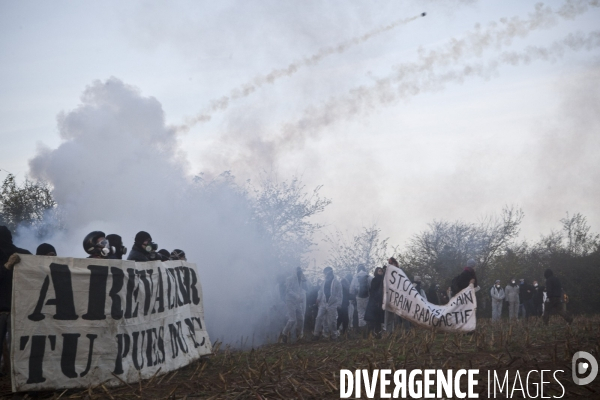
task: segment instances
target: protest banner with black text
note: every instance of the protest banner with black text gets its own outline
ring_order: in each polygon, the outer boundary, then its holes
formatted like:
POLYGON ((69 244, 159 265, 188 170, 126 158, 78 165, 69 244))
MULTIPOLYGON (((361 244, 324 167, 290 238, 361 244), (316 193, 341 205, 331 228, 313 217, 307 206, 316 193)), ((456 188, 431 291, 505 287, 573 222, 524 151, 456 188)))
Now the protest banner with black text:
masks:
POLYGON ((384 280, 384 299, 382 307, 417 325, 428 328, 434 328, 446 331, 464 332, 473 331, 476 327, 476 311, 477 305, 474 288, 472 284, 452 297, 446 305, 435 305, 430 303, 418 292, 402 270, 388 264, 384 280))
POLYGON ((151 377, 158 371, 162 374, 182 367, 213 351, 205 326, 201 286, 195 264, 182 261, 144 262, 104 259, 81 259, 43 256, 21 255, 21 262, 14 267, 11 321, 12 391, 49 390, 64 388, 87 387, 100 384, 113 385, 123 384, 118 378, 128 383, 151 377))

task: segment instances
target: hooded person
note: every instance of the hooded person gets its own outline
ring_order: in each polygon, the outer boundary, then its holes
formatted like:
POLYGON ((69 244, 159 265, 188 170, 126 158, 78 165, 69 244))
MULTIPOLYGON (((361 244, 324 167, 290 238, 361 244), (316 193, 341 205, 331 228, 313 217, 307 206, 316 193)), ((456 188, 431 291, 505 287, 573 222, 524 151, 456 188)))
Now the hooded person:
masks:
POLYGON ((548 269, 544 272, 544 276, 546 279, 546 289, 547 297, 544 309, 543 318, 544 325, 548 325, 550 314, 555 313, 559 314, 569 325, 573 322, 573 318, 569 312, 564 309, 562 304, 563 292, 561 282, 553 273, 552 269, 548 269))
POLYGON ((159 259, 164 262, 165 261, 173 260, 171 258, 171 254, 168 250, 164 249, 161 249, 157 251, 157 256, 161 258, 159 259))
POLYGON ((115 248, 110 246, 110 244, 106 237, 105 233, 101 231, 93 231, 84 237, 83 241, 83 245, 84 251, 90 256, 87 258, 98 258, 102 259, 106 258, 110 258, 110 256, 115 254, 115 248))
POLYGON ((156 252, 158 248, 157 244, 152 241, 152 237, 149 233, 144 231, 141 231, 136 234, 132 248, 127 260, 131 260, 139 262, 144 262, 156 260, 160 260, 160 259, 156 252))
POLYGON ((502 308, 505 297, 505 292, 501 285, 500 280, 496 280, 494 286, 491 288, 490 293, 492 300, 492 322, 500 320, 502 312, 502 308))
POLYGON ((379 267, 375 269, 375 275, 371 282, 369 293, 369 299, 364 317, 368 327, 367 333, 374 332, 375 335, 380 336, 382 329, 382 325, 385 319, 385 313, 382 307, 383 301, 383 286, 384 272, 383 268, 379 267))
POLYGON ((175 249, 171 252, 170 257, 170 259, 173 260, 178 260, 187 261, 186 255, 184 251, 180 249, 175 249))
POLYGON ((505 299, 508 303, 509 311, 509 319, 518 319, 518 311, 520 302, 519 299, 519 295, 520 289, 516 282, 516 278, 511 278, 510 282, 505 288, 505 299))
POLYGON ((50 244, 46 243, 42 243, 37 247, 35 255, 44 256, 57 256, 57 253, 54 247, 50 244))
POLYGON ((20 262, 20 258, 18 254, 31 254, 29 251, 15 246, 13 243, 11 231, 5 226, 0 226, 0 360, 1 360, 5 337, 10 334, 10 315, 12 299, 13 268, 20 262))
POLYGON ((474 259, 469 259, 466 266, 461 273, 452 280, 450 298, 469 286, 472 282, 476 292, 479 290, 476 277, 475 268, 477 264, 474 259))
POLYGON ((519 288, 519 297, 520 301, 519 310, 519 314, 526 318, 527 318, 533 315, 533 298, 534 290, 533 286, 528 283, 525 279, 520 279, 519 288))
POLYGON ((426 293, 422 287, 422 280, 420 276, 414 276, 413 283, 414 283, 414 287, 423 298, 423 299, 427 301, 428 299, 426 295, 426 293))
POLYGON ((330 335, 333 340, 337 340, 339 333, 337 329, 337 308, 341 305, 343 298, 343 292, 341 283, 335 276, 332 267, 326 267, 323 271, 325 279, 319 291, 317 300, 318 308, 318 312, 315 324, 315 328, 313 334, 315 340, 319 339, 323 331, 330 335))
POLYGON ((109 245, 115 249, 114 254, 112 254, 107 258, 114 259, 122 259, 127 252, 127 247, 123 245, 122 238, 120 235, 114 234, 110 234, 105 237, 109 241, 109 245))
POLYGON ((439 285, 432 283, 429 288, 427 292, 427 300, 432 304, 437 305, 441 305, 441 302, 438 295, 438 291, 439 285))
POLYGON ((304 289, 306 280, 301 268, 297 267, 293 274, 285 280, 285 294, 284 299, 286 307, 288 319, 281 334, 281 340, 285 343, 287 343, 290 333, 295 330, 297 339, 302 339, 304 335, 304 324, 306 308, 306 290, 304 289))
POLYGON ((359 264, 357 268, 357 273, 353 278, 349 290, 349 295, 356 295, 356 303, 358 314, 358 329, 367 326, 364 317, 368 302, 369 292, 369 288, 371 283, 372 277, 368 275, 364 264, 359 264))

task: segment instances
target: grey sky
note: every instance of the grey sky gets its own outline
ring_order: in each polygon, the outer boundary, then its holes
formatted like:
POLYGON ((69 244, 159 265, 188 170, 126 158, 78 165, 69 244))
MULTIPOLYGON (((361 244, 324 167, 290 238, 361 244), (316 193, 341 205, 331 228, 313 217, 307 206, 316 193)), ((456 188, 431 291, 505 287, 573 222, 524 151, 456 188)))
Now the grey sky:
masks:
MULTIPOLYGON (((371 88, 397 71, 397 66, 417 61, 419 47, 426 51, 441 48, 473 31, 476 24, 484 31, 490 22, 517 16, 525 20, 534 11, 536 1, 513 0, 500 2, 478 1, 325 1, 118 2, 26 1, 0 3, 0 167, 24 178, 40 141, 53 149, 61 143, 55 117, 76 108, 86 86, 113 76, 161 102, 167 123, 178 126, 205 109, 214 101, 260 76, 394 21, 427 12, 427 16, 385 32, 262 87, 177 137, 187 159, 190 173, 230 170, 241 179, 254 178, 263 170, 275 170, 281 178, 300 174, 309 187, 324 184, 323 193, 334 201, 321 219, 332 227, 351 230, 377 222, 393 244, 400 244, 434 219, 474 219, 512 204, 524 207, 523 234, 532 239, 557 227, 566 211, 584 213, 595 231, 600 230, 598 181, 600 168, 600 81, 598 49, 559 52, 548 60, 535 60, 515 66, 501 64, 483 78, 474 75, 433 86, 416 95, 408 94, 388 99, 377 99, 357 113, 329 113, 327 123, 309 120, 327 105, 353 100, 358 87, 371 88), (281 141, 285 127, 304 119, 315 126, 309 131, 295 130, 290 141, 281 141)), ((452 63, 432 70, 438 75, 471 63, 488 63, 507 51, 527 52, 527 46, 550 46, 572 32, 587 34, 600 26, 600 9, 595 1, 546 1, 554 12, 565 4, 590 6, 572 19, 557 17, 554 23, 499 46, 491 46, 478 55, 461 55, 452 63)), ((425 87, 434 79, 429 72, 409 78, 425 87)))

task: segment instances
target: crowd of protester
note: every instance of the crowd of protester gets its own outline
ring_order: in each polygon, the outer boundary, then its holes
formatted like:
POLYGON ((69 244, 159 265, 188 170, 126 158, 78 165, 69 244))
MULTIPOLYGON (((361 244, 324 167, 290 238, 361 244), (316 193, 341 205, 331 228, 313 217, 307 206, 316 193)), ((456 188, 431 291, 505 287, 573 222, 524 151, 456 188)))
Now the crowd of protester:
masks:
MULTIPOLYGON (((384 332, 391 333, 395 329, 411 330, 411 324, 394 313, 383 308, 384 282, 385 271, 390 266, 400 267, 394 258, 390 258, 386 266, 376 268, 371 276, 363 264, 359 264, 354 275, 350 274, 338 278, 331 267, 326 267, 323 271, 323 278, 315 285, 309 284, 300 266, 295 270, 294 274, 279 281, 279 297, 287 312, 287 321, 279 336, 279 342, 287 343, 294 333, 298 340, 304 339, 304 329, 312 329, 312 340, 319 340, 325 336, 334 341, 347 332, 357 332, 365 337, 369 335, 380 337, 384 332)), ((547 325, 551 313, 560 314, 570 324, 573 318, 566 308, 567 298, 562 289, 561 283, 549 268, 545 273, 546 286, 540 286, 536 280, 530 285, 524 278, 517 284, 515 278, 503 289, 500 280, 496 280, 490 291, 492 302, 492 321, 500 321, 504 302, 508 303, 509 319, 541 317, 547 325)), ((425 290, 421 276, 413 276, 412 285, 424 299, 434 305, 445 305, 456 294, 471 285, 477 293, 480 289, 475 271, 477 263, 471 258, 460 274, 453 279, 447 290, 442 290, 439 284, 433 283, 425 290)))
MULTIPOLYGON (((20 261, 20 254, 33 254, 27 250, 14 245, 11 231, 5 226, 0 226, 0 349, 4 350, 4 343, 10 343, 10 318, 12 295, 13 270, 20 261)), ((129 250, 123 243, 121 236, 114 234, 105 235, 102 231, 92 231, 83 240, 83 248, 88 258, 105 259, 123 259, 129 250)), ((187 261, 185 251, 176 248, 170 252, 165 249, 158 250, 157 244, 153 242, 150 234, 144 231, 140 231, 136 234, 132 248, 126 259, 138 262, 157 261, 180 260, 187 261)), ((35 255, 42 256, 58 256, 58 252, 52 244, 42 243, 36 248, 35 255)), ((2 358, 3 350, 0 354, 0 362, 2 358)))

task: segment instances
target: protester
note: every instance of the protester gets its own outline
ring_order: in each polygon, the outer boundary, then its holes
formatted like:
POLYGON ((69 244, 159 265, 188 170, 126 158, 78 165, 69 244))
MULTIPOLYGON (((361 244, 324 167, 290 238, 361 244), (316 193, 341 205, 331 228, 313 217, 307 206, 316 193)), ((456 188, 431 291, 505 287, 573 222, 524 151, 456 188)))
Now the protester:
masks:
POLYGON ((427 301, 427 297, 425 292, 422 288, 422 281, 420 276, 414 276, 413 283, 414 283, 414 287, 421 296, 427 301))
POLYGON ((153 242, 150 234, 144 231, 141 231, 136 234, 134 241, 134 244, 130 253, 127 260, 131 260, 141 262, 151 261, 157 259, 156 251, 158 248, 157 244, 153 242))
POLYGON ((378 337, 380 337, 385 316, 382 306, 383 302, 383 284, 384 272, 383 268, 378 267, 375 271, 375 275, 371 282, 369 293, 369 299, 364 318, 367 323, 367 334, 373 332, 378 337))
POLYGON ((510 282, 505 289, 505 298, 508 303, 509 315, 510 320, 518 318, 519 300, 519 287, 517 286, 515 278, 512 278, 510 282))
POLYGON ((551 313, 557 313, 570 325, 574 319, 569 312, 564 309, 561 301, 563 294, 562 286, 559 279, 555 277, 551 269, 547 269, 544 274, 546 281, 547 300, 546 300, 543 318, 544 325, 548 325, 549 319, 551 313))
POLYGON ((297 267, 293 274, 285 280, 285 302, 288 316, 288 320, 281 334, 281 340, 286 343, 291 332, 296 330, 296 336, 298 339, 302 339, 304 334, 304 324, 306 304, 306 291, 304 288, 305 277, 301 268, 297 267))
POLYGON ((123 245, 122 239, 120 235, 114 234, 110 234, 106 236, 107 241, 108 240, 111 247, 114 247, 115 251, 114 254, 110 255, 109 258, 114 259, 122 259, 123 255, 127 254, 127 247, 123 245))
POLYGON ((90 256, 87 258, 98 258, 103 259, 115 254, 115 248, 111 247, 109 242, 106 238, 105 232, 99 231, 94 231, 87 234, 83 240, 83 245, 84 251, 90 256))
POLYGON ((318 340, 323 332, 331 336, 331 340, 337 340, 339 333, 337 329, 337 308, 341 305, 342 299, 342 287, 340 282, 334 275, 332 267, 326 267, 323 271, 325 278, 322 286, 319 291, 317 300, 318 308, 318 312, 315 324, 314 336, 314 340, 318 340))
POLYGON ((534 290, 533 286, 528 283, 525 279, 521 279, 519 287, 519 294, 520 304, 519 311, 522 316, 528 319, 533 313, 533 296, 534 290))
POLYGON ((533 316, 539 317, 543 315, 544 294, 545 286, 539 286, 537 281, 533 281, 533 296, 532 300, 533 306, 533 316))
POLYGON ((187 261, 186 255, 184 251, 179 249, 175 249, 171 252, 170 257, 171 260, 176 260, 187 261))
POLYGON ((35 255, 46 256, 57 256, 57 254, 55 248, 50 244, 46 243, 42 243, 37 247, 35 255))
POLYGON ((356 326, 357 326, 358 321, 355 325, 354 317, 356 313, 356 294, 350 294, 350 287, 353 277, 351 273, 348 273, 345 277, 346 281, 349 283, 348 288, 348 328, 351 329, 356 326))
POLYGON ((475 291, 479 291, 479 287, 477 283, 476 273, 475 272, 476 262, 474 259, 470 259, 467 261, 467 265, 460 274, 453 279, 451 284, 449 296, 450 298, 458 293, 462 290, 469 286, 469 284, 473 284, 475 291))
POLYGON ((366 324, 364 317, 368 302, 369 292, 369 288, 371 283, 372 277, 368 275, 364 263, 357 266, 357 273, 352 280, 349 291, 350 294, 356 295, 356 299, 358 314, 358 329, 363 328, 366 324))
POLYGON ((157 257, 160 257, 160 260, 164 262, 164 261, 168 261, 171 260, 171 254, 168 250, 164 249, 161 249, 157 251, 157 257))
POLYGON ((349 325, 349 317, 348 313, 349 303, 349 289, 350 283, 345 277, 340 280, 342 287, 342 300, 341 304, 338 308, 337 329, 339 330, 340 326, 342 326, 341 334, 345 334, 347 332, 349 325))
POLYGON ((430 286, 429 290, 427 292, 427 299, 429 303, 436 305, 441 305, 441 302, 439 297, 438 292, 439 285, 432 283, 430 286))
POLYGON ((20 258, 18 254, 32 254, 27 250, 17 247, 13 243, 11 231, 5 226, 0 226, 0 362, 1 360, 5 337, 9 336, 9 344, 10 342, 10 330, 11 324, 10 317, 12 298, 13 269, 16 264, 20 262, 20 258))
POLYGON ((494 322, 500 320, 502 312, 502 308, 505 297, 505 292, 501 285, 500 280, 496 280, 494 286, 492 287, 490 292, 492 300, 492 321, 494 322))

